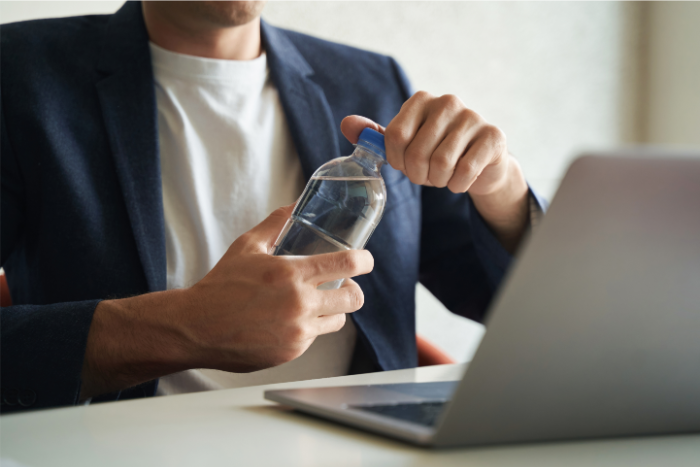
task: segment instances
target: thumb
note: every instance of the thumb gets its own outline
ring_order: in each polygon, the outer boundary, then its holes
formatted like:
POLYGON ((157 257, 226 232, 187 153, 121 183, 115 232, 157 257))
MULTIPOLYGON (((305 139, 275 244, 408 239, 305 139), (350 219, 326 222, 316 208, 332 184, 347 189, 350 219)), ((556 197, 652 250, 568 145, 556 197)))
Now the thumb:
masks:
POLYGON ((352 144, 356 144, 360 134, 365 128, 370 128, 377 131, 383 135, 385 131, 385 128, 371 120, 365 117, 356 115, 352 115, 344 118, 341 123, 340 127, 343 134, 352 144))
POLYGON ((260 248, 264 253, 268 253, 270 249, 274 244, 285 224, 290 218, 296 204, 297 203, 281 207, 272 212, 268 217, 255 227, 248 232, 249 235, 258 248, 260 248))

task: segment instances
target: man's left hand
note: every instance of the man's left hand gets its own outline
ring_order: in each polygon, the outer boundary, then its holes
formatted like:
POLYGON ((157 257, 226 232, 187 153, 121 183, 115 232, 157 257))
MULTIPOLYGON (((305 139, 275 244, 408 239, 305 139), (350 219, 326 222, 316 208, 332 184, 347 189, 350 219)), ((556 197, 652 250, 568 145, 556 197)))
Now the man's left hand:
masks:
POLYGON ((392 167, 404 173, 413 183, 426 186, 445 187, 455 193, 469 193, 478 211, 507 250, 514 252, 529 222, 528 187, 518 163, 508 152, 505 134, 497 127, 488 123, 477 113, 470 109, 455 95, 435 96, 420 90, 404 103, 400 111, 385 128, 366 118, 358 116, 347 116, 341 124, 341 131, 354 144, 363 128, 370 127, 384 134, 387 160, 392 167))

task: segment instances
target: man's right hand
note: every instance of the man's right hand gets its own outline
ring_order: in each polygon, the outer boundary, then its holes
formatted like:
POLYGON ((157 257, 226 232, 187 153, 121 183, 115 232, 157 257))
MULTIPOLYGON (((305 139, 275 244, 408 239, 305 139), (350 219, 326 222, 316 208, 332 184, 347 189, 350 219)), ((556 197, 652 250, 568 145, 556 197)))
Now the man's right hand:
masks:
POLYGON ((291 213, 292 205, 277 210, 255 228, 237 239, 209 274, 189 290, 193 310, 189 311, 188 338, 202 353, 202 366, 234 372, 249 372, 285 363, 302 355, 318 335, 339 331, 345 323, 345 314, 356 311, 362 307, 364 298, 361 289, 354 281, 348 279, 340 289, 327 291, 317 290, 318 284, 368 273, 373 269, 373 257, 367 250, 355 250, 311 256, 270 256, 268 252, 291 213))
POLYGON ((325 282, 369 273, 373 267, 373 258, 367 250, 355 250, 311 256, 270 256, 268 252, 292 211, 292 205, 275 211, 263 222, 236 240, 219 262, 200 282, 187 289, 153 293, 127 299, 103 301, 96 308, 88 339, 83 369, 82 399, 128 387, 168 374, 192 368, 211 368, 234 372, 250 372, 278 365, 294 359, 304 353, 318 335, 338 331, 345 324, 345 315, 362 307, 364 297, 358 285, 348 278, 338 290, 317 290, 317 286, 325 282))

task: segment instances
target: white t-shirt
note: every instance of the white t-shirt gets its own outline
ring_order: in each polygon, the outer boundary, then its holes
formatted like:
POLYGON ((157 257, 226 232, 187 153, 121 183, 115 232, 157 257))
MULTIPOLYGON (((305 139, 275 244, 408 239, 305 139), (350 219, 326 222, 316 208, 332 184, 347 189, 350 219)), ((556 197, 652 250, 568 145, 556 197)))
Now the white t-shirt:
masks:
MULTIPOLYGON (((205 276, 220 259, 234 240, 262 221, 277 207, 293 203, 304 189, 304 177, 285 118, 278 93, 269 76, 265 54, 251 61, 218 60, 173 53, 150 43, 155 82, 165 223, 168 289, 191 286, 205 276)), ((159 395, 346 375, 355 346, 356 330, 349 318, 345 327, 339 332, 319 337, 304 355, 293 361, 277 367, 248 374, 237 374, 207 369, 186 371, 162 378, 159 387, 159 395)))

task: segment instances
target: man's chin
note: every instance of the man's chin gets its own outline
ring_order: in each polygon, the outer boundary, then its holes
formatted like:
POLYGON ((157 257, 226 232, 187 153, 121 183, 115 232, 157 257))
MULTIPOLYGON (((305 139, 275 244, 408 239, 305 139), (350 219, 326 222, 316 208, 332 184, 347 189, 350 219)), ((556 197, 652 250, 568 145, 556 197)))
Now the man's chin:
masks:
POLYGON ((194 11, 192 11, 204 20, 220 27, 231 27, 244 25, 254 20, 259 17, 266 3, 266 1, 198 1, 190 2, 194 11))

